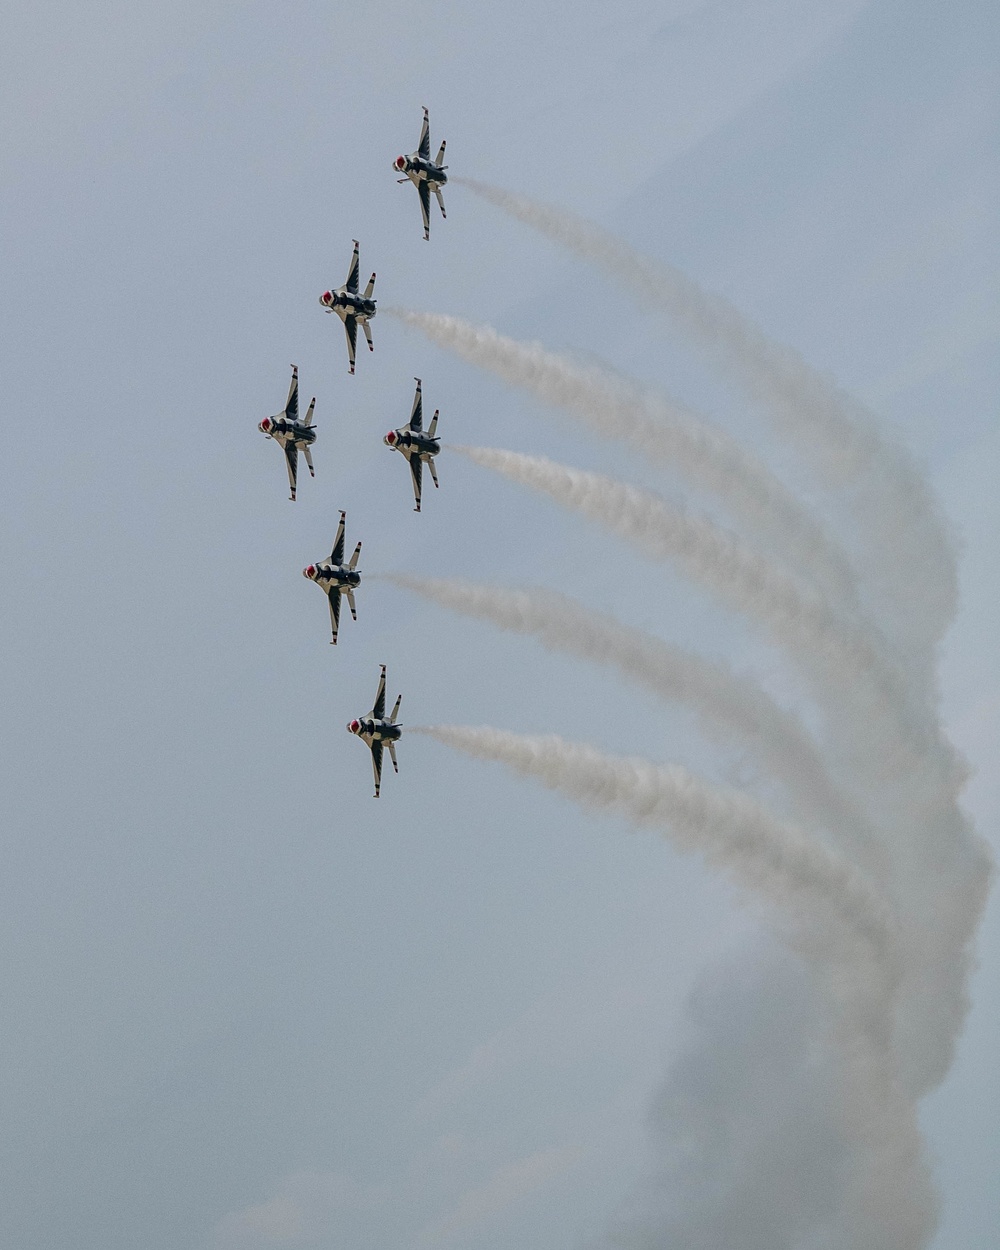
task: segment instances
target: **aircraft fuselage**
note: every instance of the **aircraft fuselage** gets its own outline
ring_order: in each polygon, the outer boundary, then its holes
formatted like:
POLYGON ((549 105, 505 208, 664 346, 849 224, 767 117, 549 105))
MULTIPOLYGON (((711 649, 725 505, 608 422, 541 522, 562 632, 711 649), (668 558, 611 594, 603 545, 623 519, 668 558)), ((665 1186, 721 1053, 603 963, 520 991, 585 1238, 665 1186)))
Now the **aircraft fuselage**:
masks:
POLYGON ((353 731, 369 745, 374 741, 387 742, 393 742, 400 739, 402 731, 402 726, 386 719, 366 717, 358 718, 359 729, 353 731))
POLYGON ((371 320, 376 314, 376 300, 358 294, 354 294, 343 290, 326 293, 318 300, 327 311, 337 313, 343 320, 352 315, 359 321, 371 320))
POLYGON ((436 456, 440 451, 441 447, 440 440, 435 437, 431 437, 422 432, 395 430, 395 441, 390 442, 386 439, 387 444, 406 454, 419 456, 424 459, 436 456))
POLYGON ((448 180, 447 175, 443 167, 437 165, 416 155, 412 155, 407 158, 406 175, 416 185, 425 180, 432 189, 445 185, 448 180))
POLYGON ((294 443, 300 446, 308 446, 314 443, 316 439, 316 428, 299 423, 280 416, 274 416, 266 419, 259 423, 259 429, 284 447, 289 443, 294 443))
POLYGON ((344 565, 336 565, 328 563, 314 565, 315 571, 311 579, 325 591, 332 589, 338 589, 343 591, 352 590, 361 585, 361 573, 344 565))

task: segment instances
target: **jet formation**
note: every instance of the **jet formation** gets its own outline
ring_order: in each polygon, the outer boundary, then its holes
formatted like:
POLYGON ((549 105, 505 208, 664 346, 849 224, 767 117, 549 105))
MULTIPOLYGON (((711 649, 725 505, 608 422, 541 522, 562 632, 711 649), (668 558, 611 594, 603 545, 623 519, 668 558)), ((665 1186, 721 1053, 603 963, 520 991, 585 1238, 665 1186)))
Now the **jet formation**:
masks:
MULTIPOLYGON (((331 625, 331 645, 337 644, 342 600, 346 599, 353 621, 357 620, 355 594, 361 583, 361 572, 357 567, 362 545, 359 540, 351 557, 345 564, 346 511, 342 511, 330 558, 306 565, 302 576, 318 585, 328 598, 331 625)), ((311 450, 316 438, 314 396, 304 418, 299 417, 298 368, 295 364, 284 410, 259 422, 259 430, 279 444, 284 452, 292 502, 296 499, 298 459, 301 450, 311 476, 315 477, 311 450)), ((373 292, 377 275, 373 272, 364 291, 360 291, 360 244, 356 239, 347 277, 342 287, 327 289, 318 300, 326 312, 338 314, 345 327, 350 374, 355 374, 357 331, 361 326, 370 350, 374 350, 370 324, 377 311, 373 292)), ((436 434, 439 413, 436 409, 426 432, 423 428, 422 383, 418 377, 408 424, 389 431, 384 437, 385 445, 405 456, 410 470, 416 512, 421 512, 422 466, 427 465, 436 488, 439 484, 434 460, 442 448, 436 434)), ((443 161, 446 145, 443 141, 434 161, 430 159, 429 113, 425 106, 417 151, 392 162, 395 170, 418 188, 425 240, 429 240, 429 206, 431 192, 437 198, 443 219, 446 215, 441 189, 448 181, 443 161)), ((386 667, 383 663, 374 706, 368 715, 350 721, 347 730, 361 738, 371 749, 376 799, 380 793, 383 752, 387 748, 395 771, 399 773, 394 746, 403 731, 397 720, 401 695, 388 718, 385 714, 386 667)))

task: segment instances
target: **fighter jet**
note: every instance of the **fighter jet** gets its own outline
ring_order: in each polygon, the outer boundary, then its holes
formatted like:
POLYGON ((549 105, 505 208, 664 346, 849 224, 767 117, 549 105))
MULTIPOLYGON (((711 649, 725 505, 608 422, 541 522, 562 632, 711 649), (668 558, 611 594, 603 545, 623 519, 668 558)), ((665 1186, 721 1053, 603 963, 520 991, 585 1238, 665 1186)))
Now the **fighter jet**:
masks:
POLYGON ((312 421, 316 400, 313 396, 304 421, 299 420, 298 409, 298 368, 292 365, 293 372, 288 396, 284 410, 275 416, 264 418, 257 427, 269 437, 278 442, 285 454, 292 502, 296 497, 297 465, 299 448, 303 453, 311 476, 315 477, 310 448, 316 437, 316 431, 312 421))
POLYGON ((383 663, 373 709, 367 716, 348 722, 347 731, 360 737, 371 748, 375 787, 375 798, 379 798, 383 753, 384 746, 388 749, 394 769, 398 775, 398 767, 395 752, 395 742, 401 737, 402 727, 395 723, 401 701, 401 694, 397 699, 391 715, 386 719, 385 710, 386 667, 383 663))
POLYGON ((347 339, 349 358, 349 373, 354 374, 357 331, 358 324, 362 326, 369 348, 373 351, 373 345, 369 322, 376 314, 376 302, 372 295, 377 274, 372 274, 363 295, 359 295, 359 243, 354 239, 354 251, 348 275, 344 287, 324 292, 318 300, 327 312, 335 312, 344 322, 347 339))
POLYGON ((432 190, 436 196, 443 219, 446 213, 440 188, 447 183, 446 167, 442 164, 445 154, 446 142, 442 142, 435 161, 430 161, 429 117, 428 109, 423 107, 424 118, 417 151, 407 156, 399 155, 394 162, 394 169, 405 176, 397 180, 400 184, 411 180, 418 189, 422 214, 425 240, 429 240, 429 198, 432 190))
POLYGON ((328 595, 332 628, 332 645, 337 643, 341 596, 346 596, 353 620, 357 620, 354 591, 360 585, 361 575, 356 569, 362 545, 359 541, 349 564, 344 564, 346 512, 340 511, 340 522, 332 551, 328 561, 310 565, 303 569, 303 576, 319 585, 328 595))
POLYGON ((416 377, 416 388, 410 420, 406 426, 391 431, 384 436, 384 443, 391 448, 398 450, 407 458, 412 476, 415 501, 415 511, 421 511, 422 465, 426 462, 436 488, 439 484, 433 458, 440 452, 440 442, 435 436, 440 410, 435 411, 429 427, 425 434, 422 428, 422 405, 421 380, 416 377))

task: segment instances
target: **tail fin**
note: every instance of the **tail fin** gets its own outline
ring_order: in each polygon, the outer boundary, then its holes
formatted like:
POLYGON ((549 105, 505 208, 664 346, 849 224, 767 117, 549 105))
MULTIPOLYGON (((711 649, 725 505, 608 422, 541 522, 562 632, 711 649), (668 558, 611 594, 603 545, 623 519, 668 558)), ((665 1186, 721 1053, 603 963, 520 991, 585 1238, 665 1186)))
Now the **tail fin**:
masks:
POLYGON ((310 447, 307 444, 303 449, 303 454, 309 470, 311 478, 315 476, 310 447))
POLYGON ((439 416, 439 410, 435 410, 431 421, 427 431, 427 436, 431 438, 435 437, 436 429, 439 416))
POLYGON ((439 166, 442 166, 445 154, 446 145, 446 141, 442 141, 441 145, 434 163, 439 166))
POLYGON ((397 699, 389 718, 390 723, 395 723, 397 718, 401 702, 401 693, 397 698, 397 699))
POLYGON ((311 401, 303 424, 310 427, 314 422, 314 412, 316 401, 316 397, 313 397, 311 401))
POLYGON ((446 218, 446 213, 442 193, 440 188, 435 188, 435 193, 443 219, 446 218))
POLYGON ((395 752, 395 743, 391 741, 386 744, 388 749, 395 773, 398 774, 398 765, 395 752))
POLYGON ((366 287, 363 298, 370 299, 372 295, 376 279, 376 274, 373 272, 366 287))
POLYGON ((348 588, 344 593, 346 598, 347 598, 353 621, 357 621, 356 607, 353 590, 348 588))
POLYGON ((359 542, 349 563, 348 567, 351 571, 355 569, 359 558, 362 546, 362 542, 359 542))

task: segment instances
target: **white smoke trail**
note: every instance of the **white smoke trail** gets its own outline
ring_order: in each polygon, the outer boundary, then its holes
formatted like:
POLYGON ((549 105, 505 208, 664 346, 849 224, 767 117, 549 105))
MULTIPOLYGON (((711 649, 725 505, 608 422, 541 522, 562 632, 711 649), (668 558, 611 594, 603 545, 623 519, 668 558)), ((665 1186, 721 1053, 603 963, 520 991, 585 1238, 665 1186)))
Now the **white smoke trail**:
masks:
MULTIPOLYGON (((729 499, 732 511, 801 573, 811 574, 844 621, 856 613, 855 588, 843 555, 765 470, 719 434, 650 394, 598 369, 587 369, 537 346, 507 339, 488 327, 471 325, 451 317, 396 310, 396 315, 469 361, 495 372, 513 385, 524 386, 545 401, 576 413, 590 426, 642 446, 651 459, 662 457, 695 481, 729 499), (775 530, 784 531, 784 540, 775 540, 775 530)), ((906 774, 911 784, 895 805, 903 812, 894 835, 899 846, 916 842, 938 862, 942 846, 953 846, 960 866, 941 864, 934 881, 949 877, 956 882, 954 916, 944 916, 958 954, 926 971, 923 999, 938 1004, 938 1018, 962 1021, 968 1009, 964 987, 970 965, 969 945, 989 893, 990 859, 983 843, 975 839, 957 805, 965 770, 936 731, 936 706, 925 677, 930 665, 893 646, 893 661, 905 661, 910 690, 895 686, 895 703, 916 697, 922 715, 908 720, 908 734, 923 725, 918 744, 912 744, 902 761, 886 754, 866 715, 854 703, 840 719, 828 703, 828 725, 846 749, 830 749, 856 775, 859 763, 870 780, 863 788, 881 814, 887 809, 885 790, 894 775, 906 774), (939 819, 928 824, 926 809, 938 808, 939 819), (920 768, 920 757, 931 760, 928 768, 920 768), (969 883, 961 895, 963 876, 969 883)), ((926 1073, 914 1082, 924 1087, 935 1084, 949 1067, 959 1026, 944 1025, 938 1044, 927 1047, 929 1059, 913 1067, 926 1073)), ((896 590, 891 594, 910 623, 923 617, 924 583, 908 579, 910 589, 920 584, 920 610, 896 590)), ((893 555, 894 570, 905 566, 893 555)), ((925 911, 940 906, 929 899, 925 911)), ((919 875, 909 889, 919 889, 919 875)))
POLYGON ((935 1200, 921 1156, 920 1138, 913 1111, 897 1085, 888 1021, 898 984, 893 920, 880 897, 847 861, 828 851, 792 826, 776 820, 747 796, 711 788, 678 766, 661 767, 640 759, 613 757, 555 736, 529 737, 489 728, 437 726, 416 729, 475 758, 498 761, 587 807, 612 811, 639 827, 658 827, 680 850, 700 852, 710 864, 725 871, 737 884, 780 908, 794 923, 786 938, 820 975, 838 1010, 833 1039, 843 1075, 843 1123, 857 1148, 849 1213, 852 1246, 865 1250, 908 1250, 925 1243, 935 1225, 935 1200))
POLYGON ((535 343, 524 343, 505 337, 490 327, 473 324, 456 317, 389 308, 388 312, 426 335, 435 344, 521 388, 583 420, 589 429, 602 436, 625 440, 641 450, 645 458, 670 466, 696 485, 716 495, 735 517, 747 524, 753 534, 830 596, 854 605, 857 596, 855 576, 846 557, 799 502, 762 463, 705 418, 641 386, 592 366, 582 366, 535 343))
POLYGON ((710 662, 563 595, 543 589, 512 589, 454 579, 431 579, 391 573, 383 578, 453 611, 487 621, 501 629, 534 636, 546 647, 614 668, 664 700, 686 703, 697 713, 704 733, 713 740, 734 739, 756 758, 762 770, 785 785, 797 817, 809 827, 823 827, 881 878, 886 871, 876 834, 846 794, 831 780, 816 742, 798 716, 779 707, 765 692, 718 661, 710 662))
POLYGON ((905 687, 887 660, 878 638, 836 616, 823 599, 807 591, 733 536, 706 519, 693 518, 654 495, 604 476, 572 468, 545 459, 498 449, 454 447, 476 463, 549 496, 566 508, 582 513, 636 545, 655 560, 671 560, 734 609, 764 625, 778 645, 791 649, 807 673, 820 682, 825 707, 849 708, 853 716, 862 713, 866 721, 856 730, 852 759, 867 773, 875 766, 879 780, 917 776, 918 762, 925 767, 933 746, 920 719, 910 716, 905 687))
POLYGON ((872 822, 883 830, 883 843, 893 860, 892 896, 902 909, 914 956, 907 969, 907 995, 901 1014, 900 1040, 902 1069, 907 1088, 920 1095, 939 1083, 950 1066, 968 1008, 967 981, 972 965, 971 945, 991 886, 992 860, 986 843, 974 834, 957 804, 965 772, 927 709, 910 700, 908 688, 888 660, 878 638, 837 616, 823 600, 808 593, 725 531, 705 520, 688 517, 650 494, 605 477, 515 453, 493 449, 456 448, 476 462, 537 490, 605 525, 659 560, 673 560, 730 606, 764 625, 777 643, 792 654, 815 684, 831 742, 830 754, 866 802, 872 822))
POLYGON ((761 407, 782 434, 792 440, 824 482, 847 495, 865 545, 871 574, 881 589, 880 604, 912 651, 924 657, 952 618, 957 600, 957 582, 952 541, 944 520, 918 468, 903 450, 884 441, 871 414, 790 348, 774 342, 729 302, 708 293, 680 270, 636 252, 607 231, 560 208, 469 179, 453 180, 602 269, 649 305, 667 312, 761 407))
POLYGON ((661 767, 641 759, 613 757, 554 735, 532 738, 487 727, 435 726, 411 728, 476 758, 501 762, 588 807, 612 810, 636 825, 664 829, 681 851, 700 851, 708 862, 727 871, 738 884, 777 905, 809 929, 819 915, 838 930, 838 939, 854 960, 862 947, 883 966, 894 959, 892 918, 881 897, 846 859, 816 842, 792 825, 776 820, 755 800, 738 792, 724 792, 707 785, 679 765, 661 767))

